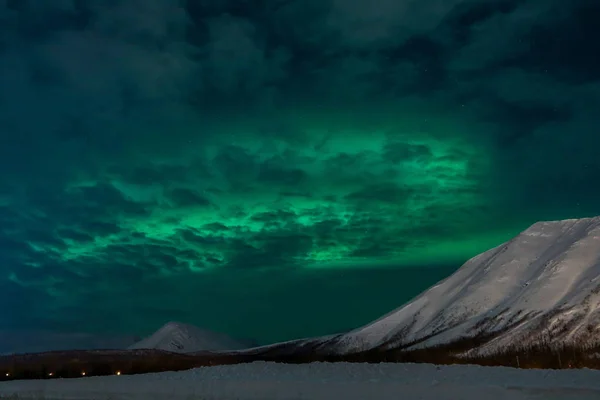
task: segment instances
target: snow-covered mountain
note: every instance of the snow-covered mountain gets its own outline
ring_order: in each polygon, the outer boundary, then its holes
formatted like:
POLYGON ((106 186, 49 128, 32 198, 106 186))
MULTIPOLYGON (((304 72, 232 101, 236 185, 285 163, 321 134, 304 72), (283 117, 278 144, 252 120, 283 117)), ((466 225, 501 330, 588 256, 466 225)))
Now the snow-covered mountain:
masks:
POLYGON ((153 349, 169 351, 179 353, 190 353, 204 351, 214 351, 237 350, 252 347, 252 343, 231 338, 227 335, 202 329, 195 326, 178 322, 169 322, 162 327, 150 336, 129 347, 129 349, 153 349))
POLYGON ((600 339, 600 217, 536 223, 511 240, 469 260, 452 275, 424 292, 408 303, 375 321, 352 331, 324 341, 323 346, 337 353, 346 353, 377 348, 415 348, 447 343, 461 338, 487 334, 489 339, 477 351, 494 351, 508 345, 525 344, 541 340, 557 343, 573 341, 587 342, 600 339))
POLYGON ((228 337, 184 324, 169 323, 154 334, 130 348, 149 348, 180 352, 236 350, 248 354, 292 355, 296 353, 319 352, 346 354, 365 350, 398 348, 411 349, 449 343, 465 338, 480 337, 479 346, 470 352, 491 352, 513 345, 524 345, 539 342, 567 343, 572 342, 587 343, 600 341, 600 217, 536 223, 511 240, 470 259, 451 276, 438 283, 401 307, 375 321, 347 333, 317 338, 311 338, 253 348, 251 343, 242 343, 228 337))

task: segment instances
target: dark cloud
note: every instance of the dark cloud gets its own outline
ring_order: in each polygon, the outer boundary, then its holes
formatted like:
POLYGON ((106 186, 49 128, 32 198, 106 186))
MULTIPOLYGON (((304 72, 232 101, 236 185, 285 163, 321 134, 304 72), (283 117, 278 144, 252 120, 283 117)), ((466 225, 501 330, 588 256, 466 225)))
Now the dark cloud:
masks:
POLYGON ((404 93, 424 93, 441 89, 447 84, 448 74, 444 65, 448 51, 443 45, 426 35, 414 35, 399 45, 383 51, 386 67, 381 78, 381 90, 395 90, 395 94, 404 93))
POLYGON ((261 165, 258 175, 258 180, 268 184, 277 184, 295 186, 301 184, 307 180, 307 173, 299 168, 284 167, 279 162, 267 161, 261 165))
POLYGON ((226 231, 230 229, 225 225, 217 222, 218 223, 212 223, 203 225, 202 228, 203 229, 209 231, 215 232, 216 231, 226 231))
POLYGON ((383 156, 385 160, 394 163, 406 161, 418 161, 424 159, 430 158, 434 155, 431 152, 430 148, 422 144, 413 144, 402 142, 387 142, 383 150, 383 156))
POLYGON ((246 241, 234 241, 231 247, 233 251, 233 255, 228 265, 230 267, 236 268, 266 270, 264 269, 271 269, 302 267, 302 260, 312 248, 313 244, 313 240, 311 236, 300 233, 283 231, 272 233, 262 232, 250 238, 246 241))
POLYGON ((67 228, 57 230, 58 237, 59 236, 62 238, 72 240, 78 242, 89 242, 93 241, 94 237, 86 232, 84 231, 80 231, 75 229, 67 228))
POLYGON ((276 223, 278 226, 295 223, 298 217, 296 213, 290 210, 279 210, 275 211, 263 212, 252 215, 251 220, 265 224, 267 226, 271 226, 276 223))
POLYGON ((352 201, 367 202, 372 204, 373 202, 394 203, 397 205, 406 201, 414 191, 411 188, 398 186, 397 184, 383 183, 382 184, 370 185, 360 189, 347 195, 346 198, 352 201))
POLYGON ((3 249, 1 257, 8 263, 22 262, 22 258, 29 256, 32 252, 32 249, 29 243, 26 242, 11 235, 12 231, 3 230, 2 234, 2 238, 0 240, 0 248, 3 249))
POLYGON ((60 227, 82 231, 94 235, 103 236, 118 233, 121 229, 119 223, 124 218, 148 215, 150 203, 137 202, 127 198, 120 190, 109 184, 97 184, 92 186, 77 187, 63 190, 56 190, 49 188, 42 189, 33 187, 24 197, 24 202, 34 213, 36 220, 32 229, 27 229, 27 237, 34 235, 40 239, 40 233, 35 234, 36 229, 42 229, 45 235, 56 235, 55 229, 58 221, 60 227))
POLYGON ((546 14, 542 17, 548 18, 551 23, 542 21, 531 29, 524 39, 531 44, 527 52, 513 56, 507 61, 521 68, 554 75, 557 79, 569 81, 578 84, 597 81, 600 77, 597 67, 600 63, 600 48, 596 40, 589 40, 597 34, 596 16, 600 15, 600 6, 597 2, 586 0, 574 2, 568 6, 563 5, 561 17, 546 14))
POLYGON ((219 154, 214 158, 213 162, 218 169, 231 184, 252 181, 256 174, 256 171, 258 167, 258 159, 243 148, 239 146, 230 145, 221 148, 219 154))
POLYGON ((207 198, 201 194, 193 190, 185 188, 176 188, 170 191, 169 196, 176 206, 184 207, 189 206, 208 206, 212 205, 211 201, 207 198))
POLYGON ((187 165, 161 164, 151 164, 132 168, 131 166, 116 165, 110 168, 108 172, 114 174, 116 178, 122 179, 131 184, 138 185, 151 185, 155 183, 162 183, 166 181, 170 181, 174 184, 179 183, 188 183, 192 170, 197 171, 197 166, 192 167, 187 165))
POLYGON ((499 99, 490 100, 486 106, 487 111, 482 112, 483 116, 487 115, 490 121, 499 123, 502 128, 502 132, 499 132, 499 145, 504 146, 514 145, 516 141, 526 136, 534 133, 545 125, 549 125, 566 121, 572 118, 572 110, 566 106, 561 107, 551 103, 537 102, 539 103, 525 102, 510 102, 499 99))

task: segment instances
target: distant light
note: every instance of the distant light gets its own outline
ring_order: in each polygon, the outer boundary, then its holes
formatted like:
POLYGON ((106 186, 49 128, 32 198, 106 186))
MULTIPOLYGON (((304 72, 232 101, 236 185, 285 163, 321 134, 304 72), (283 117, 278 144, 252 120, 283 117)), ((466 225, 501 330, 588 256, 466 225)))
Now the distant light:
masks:
POLYGON ((117 370, 116 375, 121 375, 121 373, 122 372, 118 371, 117 370))
POLYGON ((48 374, 49 376, 53 376, 53 372, 49 372, 48 374))
POLYGON ((86 375, 85 371, 82 371, 81 375, 84 376, 86 375))
POLYGON ((6 373, 6 376, 9 377, 10 375, 10 373, 6 373))

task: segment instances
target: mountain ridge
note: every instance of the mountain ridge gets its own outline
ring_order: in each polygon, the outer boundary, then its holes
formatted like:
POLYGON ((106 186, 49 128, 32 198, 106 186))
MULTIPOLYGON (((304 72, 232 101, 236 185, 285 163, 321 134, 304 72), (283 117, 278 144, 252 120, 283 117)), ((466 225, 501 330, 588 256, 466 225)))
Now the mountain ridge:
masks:
MULTIPOLYGON (((366 351, 398 349, 411 350, 448 344, 470 338, 488 338, 475 347, 464 352, 493 352, 516 343, 525 344, 543 341, 555 344, 588 341, 600 336, 600 217, 537 222, 506 242, 479 254, 468 260, 455 272, 404 304, 375 320, 351 331, 334 335, 301 339, 258 347, 221 345, 212 350, 248 354, 289 354, 312 352, 343 355, 366 351)), ((211 349, 187 350, 175 349, 162 341, 162 347, 151 347, 178 352, 202 351, 211 349)))
POLYGON ((252 347, 254 343, 233 338, 228 335, 211 331, 177 321, 172 321, 165 324, 151 335, 128 347, 128 349, 152 349, 163 350, 178 353, 189 353, 207 351, 219 351, 238 350, 252 347))
POLYGON ((256 353, 260 349, 271 355, 313 352, 332 355, 344 355, 371 351, 414 350, 467 342, 478 343, 471 348, 464 350, 464 354, 490 354, 515 345, 525 346, 543 343, 555 346, 577 343, 589 343, 600 338, 600 217, 536 222, 510 240, 477 255, 468 260, 455 272, 396 309, 369 323, 348 332, 329 336, 308 338, 284 344, 276 344, 251 350, 256 353))
POLYGON ((514 238, 472 258, 454 273, 395 310, 370 323, 337 337, 333 346, 338 352, 353 352, 380 347, 428 347, 475 335, 499 333, 492 346, 488 344, 488 351, 510 343, 508 336, 512 335, 523 339, 534 333, 537 337, 545 336, 553 341, 587 340, 594 333, 600 333, 600 217, 539 222, 532 225, 514 238))

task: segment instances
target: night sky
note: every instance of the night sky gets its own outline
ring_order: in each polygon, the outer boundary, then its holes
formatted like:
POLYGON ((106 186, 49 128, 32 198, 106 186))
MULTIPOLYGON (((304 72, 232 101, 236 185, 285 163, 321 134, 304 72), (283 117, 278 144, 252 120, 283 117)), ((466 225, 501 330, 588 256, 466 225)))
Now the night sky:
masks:
POLYGON ((571 218, 600 214, 600 7, 598 0, 41 0, 0 0, 0 302, 0 329, 146 335, 170 319, 265 342, 350 330, 391 310, 454 271, 468 258, 508 239, 537 220, 571 218))

